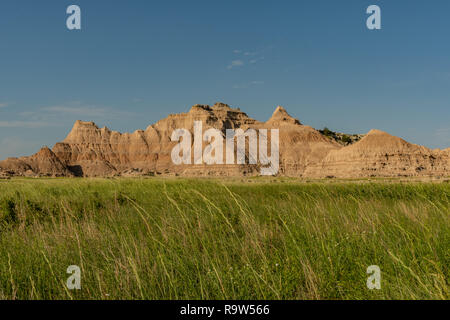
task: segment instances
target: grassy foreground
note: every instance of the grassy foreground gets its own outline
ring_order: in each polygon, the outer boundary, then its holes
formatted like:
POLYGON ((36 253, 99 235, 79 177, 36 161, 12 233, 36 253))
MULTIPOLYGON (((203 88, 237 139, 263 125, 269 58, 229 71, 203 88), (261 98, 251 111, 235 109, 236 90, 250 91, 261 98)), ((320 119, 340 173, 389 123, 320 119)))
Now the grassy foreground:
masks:
POLYGON ((304 183, 287 180, 268 181, 260 178, 246 183, 236 181, 173 179, 97 179, 91 180, 65 179, 31 180, 0 181, 0 299, 449 299, 450 228, 449 217, 450 184, 444 183, 304 183), (68 290, 65 285, 68 277, 66 270, 69 265, 78 265, 81 269, 81 290, 68 290), (381 290, 368 290, 366 268, 377 264, 381 269, 381 290))

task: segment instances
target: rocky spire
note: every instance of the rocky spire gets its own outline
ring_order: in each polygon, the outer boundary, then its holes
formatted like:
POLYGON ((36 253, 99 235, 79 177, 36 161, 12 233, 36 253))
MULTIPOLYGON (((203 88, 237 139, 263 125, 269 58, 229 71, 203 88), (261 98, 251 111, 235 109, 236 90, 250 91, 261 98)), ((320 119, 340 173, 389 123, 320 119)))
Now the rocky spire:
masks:
POLYGON ((288 114, 286 110, 281 106, 277 106, 272 116, 267 122, 272 123, 276 121, 278 121, 295 124, 301 124, 299 120, 294 118, 288 114))

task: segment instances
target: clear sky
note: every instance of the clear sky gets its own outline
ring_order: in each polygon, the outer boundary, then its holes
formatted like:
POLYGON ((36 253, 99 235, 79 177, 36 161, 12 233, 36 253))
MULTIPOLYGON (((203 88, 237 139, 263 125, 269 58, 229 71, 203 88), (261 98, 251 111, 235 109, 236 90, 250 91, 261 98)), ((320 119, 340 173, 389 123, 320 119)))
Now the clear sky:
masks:
POLYGON ((281 105, 302 122, 319 129, 325 126, 336 131, 352 133, 365 133, 373 128, 381 129, 415 143, 434 148, 450 148, 450 0, 421 1, 409 0, 297 0, 293 1, 237 0, 218 1, 94 0, 1 0, 0 5, 0 158, 32 154, 44 145, 52 146, 66 137, 76 119, 95 122, 121 132, 142 129, 171 113, 187 112, 192 104, 213 104, 219 101, 241 109, 257 120, 267 120, 277 105, 281 105), (82 12, 82 31, 69 31, 66 27, 66 8, 72 4, 80 5, 82 12), (382 14, 382 30, 369 31, 366 27, 366 8, 372 4, 380 5, 382 14))

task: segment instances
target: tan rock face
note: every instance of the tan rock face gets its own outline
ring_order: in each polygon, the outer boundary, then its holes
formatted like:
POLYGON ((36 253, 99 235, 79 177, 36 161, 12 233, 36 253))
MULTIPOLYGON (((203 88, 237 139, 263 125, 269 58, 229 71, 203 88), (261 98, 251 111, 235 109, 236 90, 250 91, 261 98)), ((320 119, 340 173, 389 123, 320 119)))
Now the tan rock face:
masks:
MULTIPOLYGON (((296 119, 290 116, 284 108, 278 106, 268 122, 260 122, 251 118, 238 109, 234 109, 223 103, 218 103, 211 107, 206 105, 194 105, 188 113, 173 114, 149 127, 145 130, 138 130, 132 133, 121 133, 104 128, 99 128, 92 122, 77 121, 64 141, 56 144, 52 150, 44 148, 32 157, 12 158, 0 162, 0 173, 4 175, 84 176, 135 176, 160 174, 198 176, 228 176, 259 175, 259 165, 173 165, 170 152, 178 142, 171 141, 172 132, 177 129, 188 129, 193 135, 194 121, 202 121, 204 131, 210 128, 217 128, 225 137, 226 129, 279 129, 280 175, 314 177, 335 176, 340 177, 392 176, 405 175, 410 176, 425 175, 448 176, 450 168, 449 163, 450 154, 449 149, 433 151, 424 147, 411 144, 401 139, 377 130, 373 130, 357 143, 344 147, 311 127, 303 125, 296 119)), ((202 148, 206 147, 205 141, 202 148)))
POLYGON ((175 129, 186 129, 193 133, 194 121, 202 121, 204 130, 214 127, 224 133, 226 129, 242 128, 246 129, 258 122, 237 109, 233 109, 226 105, 219 103, 211 107, 203 105, 194 105, 188 113, 172 115, 148 127, 145 131, 139 130, 131 134, 127 133, 122 134, 105 128, 100 129, 92 122, 77 121, 72 130, 64 141, 56 144, 52 151, 69 167, 78 167, 84 176, 97 176, 114 175, 131 169, 142 174, 159 173, 173 173, 182 174, 184 170, 197 171, 202 168, 190 168, 183 166, 174 166, 171 159, 171 151, 178 142, 172 142, 170 138, 175 129))
POLYGON ((371 130, 364 138, 352 145, 330 152, 323 160, 316 164, 309 167, 305 174, 314 177, 324 177, 328 176, 341 177, 356 177, 379 176, 383 177, 406 176, 445 176, 450 174, 450 164, 448 155, 443 151, 435 150, 431 150, 425 147, 409 143, 402 139, 379 130, 371 130))
POLYGON ((39 152, 31 156, 19 158, 10 158, 0 162, 0 172, 14 176, 51 176, 55 177, 72 176, 74 175, 49 148, 43 147, 39 152))

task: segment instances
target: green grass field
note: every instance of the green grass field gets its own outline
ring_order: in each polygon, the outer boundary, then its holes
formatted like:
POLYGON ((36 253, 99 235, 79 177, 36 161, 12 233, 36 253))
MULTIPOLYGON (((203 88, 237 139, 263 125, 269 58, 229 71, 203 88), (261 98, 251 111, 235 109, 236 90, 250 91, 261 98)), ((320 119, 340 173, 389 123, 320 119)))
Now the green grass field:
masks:
POLYGON ((16 179, 0 182, 0 299, 449 299, 450 226, 449 213, 450 183, 353 182, 305 182, 289 179, 252 179, 248 181, 209 179, 16 179), (66 270, 69 265, 78 265, 81 269, 81 290, 68 290, 65 284, 68 277, 66 270), (381 267, 381 290, 369 290, 366 285, 367 277, 366 270, 371 264, 381 267))

